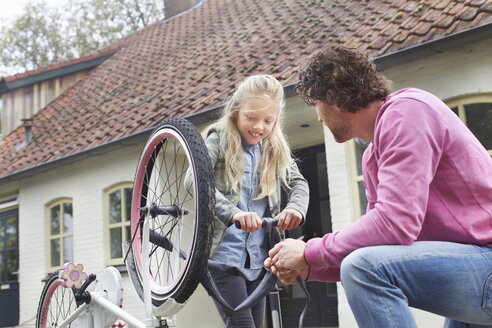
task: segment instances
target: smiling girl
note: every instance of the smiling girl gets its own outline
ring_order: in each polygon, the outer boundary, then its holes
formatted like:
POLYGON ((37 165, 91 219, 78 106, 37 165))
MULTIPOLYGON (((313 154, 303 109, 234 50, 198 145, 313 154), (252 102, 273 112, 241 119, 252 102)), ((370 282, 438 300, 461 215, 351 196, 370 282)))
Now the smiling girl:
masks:
MULTIPOLYGON (((266 233, 261 228, 261 217, 279 217, 278 227, 285 230, 296 228, 304 221, 309 201, 309 191, 307 182, 299 172, 281 128, 281 119, 284 109, 284 95, 283 86, 271 75, 255 75, 249 77, 240 84, 224 108, 223 116, 215 123, 209 126, 203 133, 214 170, 216 191, 216 214, 211 259, 233 269, 222 272, 213 272, 214 279, 223 297, 233 308, 241 303, 255 288, 261 280, 261 272, 269 247, 266 233), (282 188, 287 192, 288 197, 286 207, 281 211, 280 202, 282 188), (241 229, 235 228, 233 222, 240 222, 241 229)), ((249 310, 241 311, 228 316, 216 302, 216 306, 227 327, 263 327, 265 297, 249 310)))

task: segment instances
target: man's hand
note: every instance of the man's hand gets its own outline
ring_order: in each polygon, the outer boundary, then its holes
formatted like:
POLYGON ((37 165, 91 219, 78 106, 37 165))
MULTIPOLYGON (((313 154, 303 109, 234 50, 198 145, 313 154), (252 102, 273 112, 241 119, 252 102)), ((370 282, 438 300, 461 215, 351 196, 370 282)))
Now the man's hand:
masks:
POLYGON ((304 255, 305 243, 300 240, 288 238, 281 242, 276 244, 269 252, 269 256, 264 263, 265 267, 270 268, 275 275, 278 272, 282 274, 289 270, 294 270, 307 269, 308 266, 304 259, 304 255))
POLYGON ((236 222, 240 222, 241 226, 241 230, 242 229, 247 232, 253 232, 262 228, 262 222, 258 215, 254 212, 247 212, 241 211, 234 215, 234 216, 231 221, 233 225, 236 222))
POLYGON ((302 214, 298 211, 294 209, 290 208, 285 208, 277 217, 279 220, 277 226, 282 229, 286 230, 290 230, 299 226, 302 221, 302 214))
POLYGON ((264 262, 265 267, 270 269, 271 270, 273 274, 277 275, 277 276, 281 282, 287 285, 293 284, 297 282, 297 278, 299 275, 302 280, 306 280, 308 276, 309 271, 307 268, 298 270, 291 270, 289 269, 280 271, 273 265, 272 264, 271 259, 268 257, 264 262))

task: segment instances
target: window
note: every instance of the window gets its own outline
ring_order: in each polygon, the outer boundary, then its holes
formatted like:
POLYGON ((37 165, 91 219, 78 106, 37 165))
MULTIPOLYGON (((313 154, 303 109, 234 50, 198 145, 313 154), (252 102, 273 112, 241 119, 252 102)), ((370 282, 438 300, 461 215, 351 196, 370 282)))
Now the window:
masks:
POLYGON ((124 183, 110 188, 105 191, 105 222, 107 222, 107 259, 108 265, 119 265, 123 264, 123 253, 122 244, 123 242, 131 239, 131 230, 130 226, 131 210, 132 188, 132 183, 124 183))
MULTIPOLYGON (((483 145, 492 157, 492 94, 490 95, 479 95, 456 98, 447 102, 448 106, 454 111, 483 145)), ((351 151, 348 152, 351 154, 351 163, 355 163, 352 168, 353 196, 355 207, 355 214, 356 218, 365 213, 367 205, 363 180, 361 162, 363 153, 369 144, 369 142, 362 140, 356 138, 350 141, 347 145, 351 151)))
POLYGON ((48 228, 49 237, 48 238, 48 246, 49 252, 48 261, 49 271, 52 272, 63 266, 65 262, 73 261, 74 257, 73 250, 73 212, 71 199, 61 199, 52 203, 47 206, 48 228))
POLYGON ((462 97, 448 102, 448 106, 452 109, 467 126, 487 150, 492 157, 492 95, 479 95, 477 96, 472 96, 462 97))
POLYGON ((13 281, 17 281, 18 261, 18 209, 14 209, 8 211, 0 212, 0 283, 4 284, 13 281))

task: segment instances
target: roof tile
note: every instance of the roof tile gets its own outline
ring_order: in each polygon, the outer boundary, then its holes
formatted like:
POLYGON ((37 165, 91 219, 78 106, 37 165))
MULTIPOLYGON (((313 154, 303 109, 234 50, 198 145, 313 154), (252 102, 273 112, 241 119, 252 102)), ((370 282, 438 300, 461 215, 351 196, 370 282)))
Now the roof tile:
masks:
POLYGON ((455 20, 455 17, 453 16, 442 15, 435 23, 435 26, 441 28, 449 28, 455 20))
POLYGON ((418 23, 414 29, 411 31, 415 34, 421 36, 425 35, 431 30, 432 26, 433 25, 427 22, 423 21, 419 23, 418 23))
POLYGON ((430 9, 426 10, 421 19, 427 22, 431 22, 431 23, 438 19, 442 14, 442 11, 437 9, 432 8, 428 8, 430 9))
POLYGON ((458 18, 462 20, 469 21, 474 19, 478 13, 478 9, 473 7, 466 7, 459 13, 459 17, 458 18))

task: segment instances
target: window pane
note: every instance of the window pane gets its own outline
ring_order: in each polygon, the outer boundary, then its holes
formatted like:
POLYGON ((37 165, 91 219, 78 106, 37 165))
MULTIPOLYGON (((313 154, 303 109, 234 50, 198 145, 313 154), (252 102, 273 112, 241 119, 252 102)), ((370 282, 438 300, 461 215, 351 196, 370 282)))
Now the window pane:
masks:
POLYGON ((458 117, 459 115, 458 107, 452 107, 451 109, 458 117))
POLYGON ((126 241, 130 241, 132 236, 131 235, 131 226, 129 225, 125 227, 126 235, 124 236, 125 240, 126 241))
POLYGON ((14 217, 6 220, 6 237, 7 247, 16 247, 17 245, 17 221, 16 217, 14 217))
POLYGON ((73 236, 68 236, 63 238, 63 248, 64 254, 63 252, 64 258, 64 263, 68 262, 73 261, 73 236))
POLYGON ((354 137, 355 150, 356 160, 357 170, 357 174, 358 176, 362 175, 362 156, 369 144, 369 142, 361 139, 355 138, 354 137))
POLYGON ((124 191, 125 196, 124 200, 125 208, 125 221, 129 222, 131 219, 131 208, 132 192, 132 188, 125 188, 124 191))
POLYGON ((358 184, 359 198, 361 215, 365 214, 366 212, 368 202, 367 201, 365 191, 365 187, 362 181, 359 181, 358 184))
POLYGON ((50 255, 51 259, 50 264, 53 268, 54 267, 60 266, 60 241, 59 239, 55 239, 50 241, 50 251, 51 251, 50 255))
POLYGON ((113 228, 115 229, 110 229, 110 255, 112 259, 117 258, 121 258, 122 256, 122 239, 121 234, 122 232, 121 228, 113 228))
POLYGON ((110 224, 122 222, 121 221, 121 190, 118 190, 114 192, 109 194, 109 208, 110 224))
POLYGON ((477 138, 484 146, 488 150, 492 150, 492 103, 480 103, 474 104, 465 105, 465 112, 467 125, 477 138))
POLYGON ((60 206, 58 205, 53 207, 50 210, 50 234, 52 235, 59 234, 60 232, 60 206))
POLYGON ((6 252, 6 264, 7 268, 6 272, 7 276, 7 280, 12 281, 16 281, 17 279, 17 275, 13 273, 16 273, 18 268, 17 261, 17 251, 13 250, 11 251, 6 252))
POLYGON ((70 203, 64 203, 63 206, 63 212, 64 216, 63 220, 64 230, 62 230, 66 233, 67 232, 73 232, 73 215, 72 204, 70 203))

